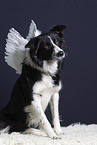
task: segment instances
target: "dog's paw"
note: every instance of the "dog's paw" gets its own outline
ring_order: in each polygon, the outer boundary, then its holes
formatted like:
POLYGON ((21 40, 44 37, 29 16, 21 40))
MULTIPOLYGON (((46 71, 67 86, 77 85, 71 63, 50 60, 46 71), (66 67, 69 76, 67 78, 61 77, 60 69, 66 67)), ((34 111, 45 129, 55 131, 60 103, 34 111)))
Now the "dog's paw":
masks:
POLYGON ((53 136, 53 138, 52 139, 58 140, 56 139, 61 139, 61 137, 60 137, 56 135, 57 136, 53 136))
POLYGON ((54 130, 57 135, 64 135, 64 133, 61 128, 55 128, 54 130))
POLYGON ((48 136, 53 139, 62 139, 53 131, 49 133, 48 136))

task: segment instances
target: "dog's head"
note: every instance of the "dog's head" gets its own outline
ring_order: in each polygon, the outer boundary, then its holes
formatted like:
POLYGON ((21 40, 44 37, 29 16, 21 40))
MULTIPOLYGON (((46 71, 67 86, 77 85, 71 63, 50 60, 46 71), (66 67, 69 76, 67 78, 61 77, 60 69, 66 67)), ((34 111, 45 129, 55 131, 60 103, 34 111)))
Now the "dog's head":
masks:
POLYGON ((48 32, 50 33, 44 33, 36 37, 31 39, 27 44, 25 47, 25 48, 29 48, 29 50, 30 58, 33 60, 31 61, 36 61, 38 65, 42 63, 39 62, 54 60, 62 60, 65 56, 65 54, 63 46, 63 31, 65 28, 65 26, 63 25, 58 25, 54 27, 48 32))

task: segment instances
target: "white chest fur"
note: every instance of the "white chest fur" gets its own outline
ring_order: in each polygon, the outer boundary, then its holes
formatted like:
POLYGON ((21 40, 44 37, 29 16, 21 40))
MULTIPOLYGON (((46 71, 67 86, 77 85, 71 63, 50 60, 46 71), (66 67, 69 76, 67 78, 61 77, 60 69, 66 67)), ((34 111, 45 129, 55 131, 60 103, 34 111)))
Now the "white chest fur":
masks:
POLYGON ((44 72, 48 72, 52 74, 55 74, 57 70, 58 64, 59 63, 55 60, 56 61, 48 61, 50 62, 44 61, 43 64, 43 68, 44 72))
POLYGON ((49 75, 47 75, 43 74, 42 76, 42 80, 35 83, 35 85, 33 87, 33 93, 34 95, 33 96, 34 100, 40 102, 42 106, 43 110, 45 110, 51 98, 55 93, 59 92, 59 91, 61 88, 61 81, 59 85, 60 86, 55 86, 51 76, 49 75), (39 95, 40 93, 41 95, 42 96, 39 95))

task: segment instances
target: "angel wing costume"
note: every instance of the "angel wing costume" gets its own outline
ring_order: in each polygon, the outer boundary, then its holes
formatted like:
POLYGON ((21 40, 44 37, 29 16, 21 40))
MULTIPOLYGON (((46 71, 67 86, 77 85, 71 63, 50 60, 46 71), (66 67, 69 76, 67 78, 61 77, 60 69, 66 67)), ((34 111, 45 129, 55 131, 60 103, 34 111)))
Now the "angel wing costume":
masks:
POLYGON ((6 40, 7 44, 6 42, 5 53, 5 60, 9 66, 10 66, 16 70, 16 73, 21 74, 22 70, 22 64, 26 56, 27 50, 26 48, 25 50, 25 46, 31 38, 36 37, 41 34, 41 31, 38 30, 36 25, 34 21, 32 20, 29 28, 29 32, 26 38, 26 39, 21 36, 14 28, 10 29, 6 40))

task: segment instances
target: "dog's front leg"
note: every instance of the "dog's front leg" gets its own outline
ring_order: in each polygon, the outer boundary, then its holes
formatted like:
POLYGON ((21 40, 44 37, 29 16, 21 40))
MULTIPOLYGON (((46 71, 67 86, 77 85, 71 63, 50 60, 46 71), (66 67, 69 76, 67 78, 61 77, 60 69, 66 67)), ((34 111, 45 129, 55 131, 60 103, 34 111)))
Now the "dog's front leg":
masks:
MULTIPOLYGON (((32 104, 33 111, 35 111, 37 118, 38 121, 40 125, 49 137, 57 139, 58 137, 53 130, 48 120, 47 119, 47 118, 42 108, 40 103, 38 101, 38 103, 35 101, 33 101, 32 104)), ((32 111, 32 113, 33 113, 33 112, 32 111)))
POLYGON ((58 107, 59 99, 59 94, 57 93, 53 95, 50 102, 51 110, 53 121, 54 129, 55 131, 58 135, 63 133, 61 127, 60 126, 59 113, 58 107))

